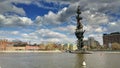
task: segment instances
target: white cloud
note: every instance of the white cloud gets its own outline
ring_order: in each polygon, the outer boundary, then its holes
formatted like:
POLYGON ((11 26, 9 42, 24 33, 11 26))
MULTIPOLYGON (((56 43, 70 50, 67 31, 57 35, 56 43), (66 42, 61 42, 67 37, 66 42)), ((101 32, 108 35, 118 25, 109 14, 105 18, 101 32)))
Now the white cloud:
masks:
POLYGON ((45 23, 52 24, 50 23, 55 24, 61 24, 59 23, 66 22, 62 19, 61 19, 63 16, 67 9, 66 7, 64 8, 60 11, 58 13, 54 13, 51 11, 49 11, 47 15, 44 15, 44 17, 43 20, 44 18, 45 23))
POLYGON ((43 18, 41 16, 37 16, 34 22, 34 23, 38 25, 42 25, 43 23, 43 18))
POLYGON ((4 1, 0 2, 0 14, 8 14, 8 12, 14 13, 12 12, 25 16, 26 15, 24 10, 22 9, 24 8, 19 8, 12 4, 12 2, 5 0, 7 1, 4 1))
POLYGON ((46 2, 54 2, 55 3, 60 2, 62 4, 69 4, 79 2, 79 0, 73 1, 75 0, 46 0, 46 2))
POLYGON ((86 10, 88 11, 84 11, 82 15, 84 20, 89 23, 86 24, 92 25, 90 26, 95 25, 105 24, 109 22, 109 20, 108 16, 105 15, 105 14, 97 12, 95 13, 90 12, 90 10, 86 10))
POLYGON ((40 29, 33 32, 29 33, 21 33, 22 40, 29 41, 31 41, 31 43, 38 42, 36 43, 47 42, 57 42, 64 43, 71 42, 69 43, 75 42, 75 39, 72 37, 70 38, 64 34, 63 34, 59 32, 53 31, 49 29, 40 29))
POLYGON ((63 27, 59 26, 61 27, 52 28, 52 30, 66 32, 64 33, 70 34, 74 34, 76 27, 75 25, 68 25, 63 27))
POLYGON ((97 27, 99 28, 95 29, 96 32, 103 32, 103 29, 101 27, 97 27))
POLYGON ((112 22, 109 22, 106 28, 107 30, 107 32, 120 32, 120 20, 112 22))
POLYGON ((19 18, 22 22, 21 23, 30 25, 31 24, 34 22, 29 18, 25 17, 19 17, 19 18))
POLYGON ((120 15, 119 13, 119 9, 120 5, 117 3, 120 3, 120 2, 119 0, 115 0, 114 2, 110 0, 111 1, 105 1, 107 0, 103 1, 104 0, 100 1, 92 0, 91 1, 87 0, 79 0, 81 1, 77 0, 79 1, 68 0, 64 1, 66 0, 59 0, 61 1, 55 0, 45 0, 48 2, 52 2, 57 3, 59 2, 61 4, 65 3, 63 4, 69 4, 69 6, 66 11, 62 13, 64 15, 60 17, 63 21, 67 21, 68 17, 69 19, 71 15, 72 16, 75 14, 76 8, 78 5, 78 3, 81 7, 82 12, 83 20, 87 20, 84 22, 89 22, 86 24, 91 24, 92 27, 93 23, 95 25, 107 24, 110 20, 110 16, 111 18, 110 14, 114 14, 113 13, 117 15, 120 15))
POLYGON ((15 35, 19 34, 19 31, 12 31, 11 34, 15 35))
POLYGON ((62 24, 64 22, 69 22, 70 21, 72 16, 74 16, 74 15, 76 11, 76 7, 77 9, 76 5, 77 7, 76 3, 69 6, 70 7, 65 7, 61 9, 61 10, 56 13, 55 13, 51 11, 48 12, 48 14, 44 15, 43 19, 45 23, 50 24, 54 24, 52 25, 57 24, 62 24))
POLYGON ((110 22, 109 25, 114 26, 118 25, 117 24, 116 22, 110 22))
POLYGON ((33 40, 34 39, 38 39, 38 35, 37 37, 36 35, 32 33, 33 34, 28 34, 24 33, 20 35, 25 39, 33 40))
POLYGON ((44 40, 45 43, 45 41, 48 42, 61 42, 61 39, 55 38, 52 38, 44 40))
POLYGON ((11 14, 12 12, 14 16, 14 12, 15 13, 19 15, 25 16, 26 14, 26 13, 23 8, 18 7, 15 5, 20 4, 24 4, 28 5, 30 4, 34 4, 37 5, 34 3, 39 1, 35 0, 23 0, 25 1, 19 0, 4 0, 0 1, 0 14, 8 14, 9 16, 9 11, 11 14))
POLYGON ((20 32, 18 31, 10 31, 4 30, 0 30, 0 35, 5 35, 3 36, 8 35, 19 35, 20 32))
POLYGON ((67 36, 63 34, 56 32, 53 31, 48 29, 39 29, 41 30, 37 30, 36 33, 39 33, 37 34, 44 38, 66 38, 67 36))
POLYGON ((21 26, 30 25, 34 22, 29 18, 25 17, 13 16, 5 16, 0 14, 0 26, 21 26))
POLYGON ((28 34, 25 33, 20 35, 24 36, 22 37, 29 37, 28 34))

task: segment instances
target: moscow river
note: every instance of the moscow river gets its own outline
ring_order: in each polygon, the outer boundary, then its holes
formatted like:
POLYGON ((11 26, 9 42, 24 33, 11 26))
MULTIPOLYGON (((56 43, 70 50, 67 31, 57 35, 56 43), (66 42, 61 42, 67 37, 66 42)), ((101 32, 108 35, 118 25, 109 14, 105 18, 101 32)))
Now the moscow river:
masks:
POLYGON ((120 68, 120 53, 110 52, 94 52, 91 54, 80 54, 64 53, 0 53, 0 68, 120 68), (84 67, 83 64, 83 60, 86 64, 84 67))

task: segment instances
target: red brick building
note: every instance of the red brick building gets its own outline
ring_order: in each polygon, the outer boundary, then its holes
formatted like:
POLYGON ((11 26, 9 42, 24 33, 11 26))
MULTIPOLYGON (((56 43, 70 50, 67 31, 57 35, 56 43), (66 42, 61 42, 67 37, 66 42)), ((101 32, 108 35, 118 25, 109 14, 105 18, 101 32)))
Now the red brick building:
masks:
POLYGON ((0 50, 6 50, 6 45, 7 47, 8 41, 7 40, 0 40, 0 50))
POLYGON ((107 34, 103 34, 103 44, 108 47, 109 47, 110 44, 115 43, 119 43, 120 45, 120 32, 113 32, 115 33, 107 34))

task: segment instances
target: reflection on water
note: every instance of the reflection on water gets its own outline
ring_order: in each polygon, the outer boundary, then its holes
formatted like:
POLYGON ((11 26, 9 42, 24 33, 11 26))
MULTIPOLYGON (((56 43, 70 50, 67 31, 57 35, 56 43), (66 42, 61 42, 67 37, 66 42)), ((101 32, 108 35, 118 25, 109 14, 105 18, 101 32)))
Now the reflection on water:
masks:
POLYGON ((83 66, 83 61, 85 61, 85 59, 84 54, 76 54, 76 59, 75 64, 75 68, 86 68, 86 66, 83 66))
POLYGON ((0 53, 0 64, 1 68, 120 68, 120 61, 119 56, 120 58, 120 53, 108 53, 100 52, 96 52, 92 54, 79 54, 63 53, 0 53), (82 64, 84 60, 86 62, 86 66, 83 66, 82 64))

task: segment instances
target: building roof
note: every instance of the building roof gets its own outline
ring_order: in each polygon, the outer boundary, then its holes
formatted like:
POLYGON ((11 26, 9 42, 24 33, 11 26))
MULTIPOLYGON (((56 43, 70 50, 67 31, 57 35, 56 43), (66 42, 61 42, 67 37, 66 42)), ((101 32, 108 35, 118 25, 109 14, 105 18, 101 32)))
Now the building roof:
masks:
POLYGON ((119 34, 120 36, 120 32, 113 32, 109 34, 102 34, 105 35, 116 35, 117 34, 118 35, 119 34))

